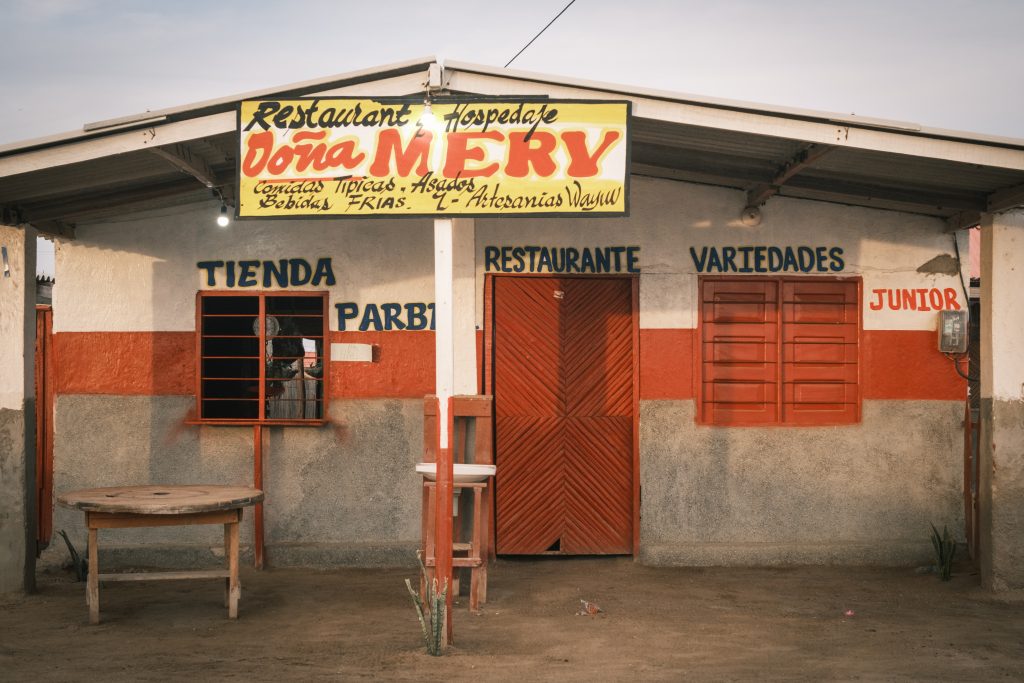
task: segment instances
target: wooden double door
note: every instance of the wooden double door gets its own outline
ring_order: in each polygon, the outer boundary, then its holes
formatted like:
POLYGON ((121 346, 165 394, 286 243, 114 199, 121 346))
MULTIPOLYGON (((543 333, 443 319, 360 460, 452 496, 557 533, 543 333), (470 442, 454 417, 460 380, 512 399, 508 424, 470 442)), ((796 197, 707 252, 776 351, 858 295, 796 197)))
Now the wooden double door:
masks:
POLYGON ((494 276, 492 283, 492 387, 495 399, 496 497, 496 551, 501 554, 629 554, 633 552, 636 497, 637 333, 634 278, 494 276))

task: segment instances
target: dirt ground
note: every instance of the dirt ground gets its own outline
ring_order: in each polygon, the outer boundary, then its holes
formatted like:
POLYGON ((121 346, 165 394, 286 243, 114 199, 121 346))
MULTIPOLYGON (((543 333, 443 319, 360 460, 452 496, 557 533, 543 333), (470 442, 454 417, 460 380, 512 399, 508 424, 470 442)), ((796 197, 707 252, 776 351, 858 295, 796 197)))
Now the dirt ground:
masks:
POLYGON ((0 681, 312 680, 518 680, 522 681, 787 680, 1024 680, 1024 603, 1018 598, 996 598, 979 588, 977 575, 963 565, 949 584, 910 569, 812 567, 780 569, 684 569, 643 567, 626 558, 503 560, 492 566, 488 605, 471 615, 464 603, 454 611, 456 646, 440 659, 425 654, 415 613, 402 581, 414 570, 245 570, 239 620, 227 620, 218 581, 119 583, 101 587, 102 624, 89 627, 83 585, 62 574, 42 575, 37 595, 0 598, 0 681), (603 611, 593 616, 577 616, 581 598, 596 603, 603 611))

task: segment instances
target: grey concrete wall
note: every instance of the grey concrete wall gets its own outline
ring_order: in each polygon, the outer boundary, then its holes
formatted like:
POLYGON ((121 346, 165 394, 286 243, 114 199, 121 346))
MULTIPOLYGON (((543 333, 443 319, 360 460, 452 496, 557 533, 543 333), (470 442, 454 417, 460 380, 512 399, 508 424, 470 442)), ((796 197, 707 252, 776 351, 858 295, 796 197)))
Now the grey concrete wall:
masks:
POLYGON ((641 403, 641 561, 654 565, 906 564, 931 562, 930 525, 946 526, 962 541, 964 523, 962 505, 963 466, 962 403, 946 401, 864 401, 861 425, 809 428, 726 428, 695 425, 693 401, 645 401, 641 403))
MULTIPOLYGON (((419 542, 419 477, 413 469, 422 452, 422 400, 334 400, 329 408, 332 425, 325 427, 266 427, 264 465, 266 557, 269 565, 414 565, 414 551, 419 542)), ((252 484, 252 427, 186 426, 181 423, 195 401, 190 397, 64 395, 57 397, 54 454, 54 488, 56 493, 79 488, 136 484, 191 483, 252 484)), ((215 526, 100 531, 101 564, 105 567, 158 565, 189 566, 212 562, 222 556, 223 531, 215 526)), ((65 528, 81 553, 86 537, 82 513, 56 505, 54 521, 55 537, 42 559, 48 566, 67 562, 67 551, 55 531, 65 528)), ((243 553, 251 554, 252 514, 248 509, 242 532, 243 553)))
POLYGON ((979 446, 979 481, 980 563, 983 586, 999 591, 1024 589, 1024 453, 1017 445, 1024 443, 1024 402, 983 398, 981 402, 981 412, 979 446))
POLYGON ((25 432, 25 411, 0 408, 0 594, 24 590, 24 568, 26 557, 26 532, 25 467, 26 463, 25 432))

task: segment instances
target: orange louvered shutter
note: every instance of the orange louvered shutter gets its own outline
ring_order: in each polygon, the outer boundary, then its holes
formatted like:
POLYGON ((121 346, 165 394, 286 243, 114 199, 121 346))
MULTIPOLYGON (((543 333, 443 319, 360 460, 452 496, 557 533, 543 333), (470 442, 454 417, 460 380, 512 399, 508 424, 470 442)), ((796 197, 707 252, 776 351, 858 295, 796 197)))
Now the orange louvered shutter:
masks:
POLYGON ((702 282, 701 310, 702 396, 703 421, 723 425, 759 424, 776 422, 778 418, 778 285, 775 281, 755 280, 707 280, 702 282))
POLYGON ((788 278, 773 279, 752 277, 748 279, 707 279, 701 281, 701 384, 699 421, 717 425, 754 425, 777 424, 806 425, 846 424, 859 421, 859 281, 788 278))
POLYGON ((857 282, 848 281, 790 280, 782 284, 783 363, 782 421, 788 424, 810 425, 851 423, 859 420, 858 365, 859 311, 857 282))

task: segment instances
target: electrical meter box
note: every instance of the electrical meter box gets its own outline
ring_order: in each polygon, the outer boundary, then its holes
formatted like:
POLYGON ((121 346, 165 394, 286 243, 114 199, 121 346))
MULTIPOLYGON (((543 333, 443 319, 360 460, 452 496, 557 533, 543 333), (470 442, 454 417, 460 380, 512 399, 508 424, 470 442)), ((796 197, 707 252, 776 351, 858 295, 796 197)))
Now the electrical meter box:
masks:
POLYGON ((940 310, 938 337, 938 347, 940 352, 947 353, 963 353, 967 351, 968 333, 968 315, 966 310, 940 310))

